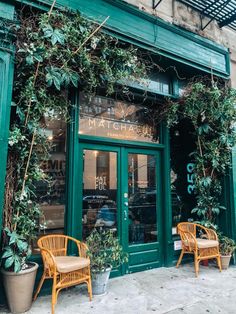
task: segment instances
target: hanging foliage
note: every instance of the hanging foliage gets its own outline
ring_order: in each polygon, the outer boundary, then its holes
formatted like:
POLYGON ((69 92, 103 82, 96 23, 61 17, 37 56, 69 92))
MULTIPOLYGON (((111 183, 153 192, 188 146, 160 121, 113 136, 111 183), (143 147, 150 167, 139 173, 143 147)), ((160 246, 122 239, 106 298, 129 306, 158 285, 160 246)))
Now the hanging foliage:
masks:
POLYGON ((188 119, 193 126, 196 143, 196 150, 191 154, 195 163, 194 173, 195 191, 197 202, 197 206, 191 211, 204 220, 214 222, 216 217, 225 207, 221 205, 222 183, 223 177, 227 172, 231 164, 231 154, 233 146, 236 144, 236 135, 235 131, 236 119, 236 90, 208 79, 201 78, 188 84, 182 97, 176 102, 170 101, 168 105, 167 118, 169 127, 175 125, 182 119, 188 119))
POLYGON ((106 23, 108 17, 102 23, 98 24, 83 17, 79 13, 55 11, 51 9, 48 13, 36 13, 24 11, 19 12, 20 27, 16 31, 16 60, 13 98, 15 105, 12 114, 12 122, 10 130, 8 162, 6 185, 4 216, 4 224, 5 230, 3 234, 4 252, 2 258, 4 267, 19 272, 25 262, 25 258, 29 256, 29 245, 32 239, 36 237, 39 227, 40 210, 36 200, 36 183, 43 180, 48 180, 40 166, 42 160, 48 157, 49 143, 44 131, 47 126, 45 121, 51 118, 56 118, 63 115, 67 120, 70 107, 68 92, 70 87, 83 89, 90 93, 94 92, 97 87, 104 87, 109 95, 113 92, 115 84, 122 79, 135 79, 145 74, 145 66, 139 55, 138 50, 132 46, 125 44, 101 31, 102 26, 106 23))

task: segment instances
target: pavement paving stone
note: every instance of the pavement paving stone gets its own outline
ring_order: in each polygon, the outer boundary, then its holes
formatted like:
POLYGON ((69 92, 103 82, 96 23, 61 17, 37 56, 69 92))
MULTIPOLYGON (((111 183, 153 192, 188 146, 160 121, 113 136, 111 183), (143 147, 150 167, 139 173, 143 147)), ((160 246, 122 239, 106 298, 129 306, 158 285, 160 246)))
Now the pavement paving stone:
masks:
MULTIPOLYGON (((86 286, 79 286, 62 291, 59 295, 58 302, 56 306, 56 314, 143 314, 206 314, 210 313, 215 314, 236 314, 236 267, 232 266, 226 271, 219 272, 213 264, 208 267, 201 266, 198 279, 195 276, 194 269, 192 264, 180 266, 178 269, 174 268, 160 268, 116 278, 110 279, 107 294, 102 296, 94 296, 92 302, 89 302, 86 286)), ((51 296, 41 296, 36 300, 28 314, 50 314, 51 306, 51 296)), ((0 314, 10 313, 7 310, 0 310, 0 314)))

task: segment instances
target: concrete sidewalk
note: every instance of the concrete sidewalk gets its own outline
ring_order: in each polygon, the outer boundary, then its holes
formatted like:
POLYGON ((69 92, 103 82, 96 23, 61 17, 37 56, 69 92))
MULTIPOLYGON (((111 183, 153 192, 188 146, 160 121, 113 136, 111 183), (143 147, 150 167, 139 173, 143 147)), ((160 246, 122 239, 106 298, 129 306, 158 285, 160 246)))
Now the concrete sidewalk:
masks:
MULTIPOLYGON (((55 314, 124 314, 129 314, 168 313, 172 314, 187 313, 196 314, 209 313, 236 314, 236 267, 231 266, 228 270, 221 273, 213 266, 208 267, 200 266, 200 273, 198 278, 195 278, 193 265, 182 265, 179 269, 173 268, 161 268, 133 274, 109 280, 108 293, 103 296, 94 296, 93 301, 89 302, 87 291, 85 286, 80 286, 63 291, 59 295, 58 302, 56 306, 55 314)), ((50 314, 51 304, 51 300, 50 296, 44 296, 38 298, 28 313, 33 314, 50 314)), ((7 313, 0 310, 0 313, 7 313)))

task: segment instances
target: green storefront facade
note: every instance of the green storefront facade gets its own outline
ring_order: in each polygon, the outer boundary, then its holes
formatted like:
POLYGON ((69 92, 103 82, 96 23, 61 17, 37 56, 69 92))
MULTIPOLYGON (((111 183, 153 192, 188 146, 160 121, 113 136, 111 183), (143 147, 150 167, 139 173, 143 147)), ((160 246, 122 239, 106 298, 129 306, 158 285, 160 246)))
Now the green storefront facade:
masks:
MULTIPOLYGON (((155 73, 146 86, 132 86, 135 95, 132 102, 119 98, 107 98, 102 91, 93 97, 89 97, 78 90, 71 91, 71 99, 75 105, 71 114, 72 124, 56 123, 49 128, 48 135, 55 139, 55 148, 50 161, 44 165, 46 171, 54 175, 56 184, 54 199, 41 198, 42 207, 45 212, 46 225, 43 232, 63 232, 79 239, 85 239, 94 226, 115 229, 123 246, 130 256, 128 265, 113 274, 118 275, 157 267, 174 265, 179 253, 176 231, 176 222, 188 218, 194 198, 192 194, 192 162, 188 155, 191 151, 191 139, 188 135, 187 126, 183 126, 179 129, 170 131, 163 125, 159 126, 154 140, 150 136, 148 128, 144 129, 134 121, 136 113, 146 111, 155 98, 160 103, 165 95, 176 99, 180 94, 184 84, 189 78, 198 74, 208 75, 212 74, 226 79, 230 78, 230 59, 228 49, 213 42, 163 21, 119 0, 96 0, 92 1, 74 0, 61 0, 56 3, 57 7, 65 6, 79 11, 86 16, 99 22, 110 16, 103 30, 125 42, 131 43, 150 52, 166 70, 165 74, 155 73), (143 89, 147 90, 148 96, 144 103, 141 102, 143 89), (93 107, 96 115, 89 108, 93 107)), ((7 150, 14 65, 14 51, 10 43, 1 39, 0 56, 0 148, 1 152, 0 179, 0 200, 2 209, 7 150)), ((225 179, 225 192, 222 199, 228 209, 220 216, 219 221, 226 233, 236 239, 236 154, 234 150, 233 155, 233 168, 225 179)), ((22 5, 31 5, 41 10, 48 10, 52 1, 22 1, 0 1, 0 19, 14 20, 14 11, 22 5)), ((0 35, 3 39, 7 30, 1 25, 0 35)), ((36 253, 34 258, 41 262, 36 253)))

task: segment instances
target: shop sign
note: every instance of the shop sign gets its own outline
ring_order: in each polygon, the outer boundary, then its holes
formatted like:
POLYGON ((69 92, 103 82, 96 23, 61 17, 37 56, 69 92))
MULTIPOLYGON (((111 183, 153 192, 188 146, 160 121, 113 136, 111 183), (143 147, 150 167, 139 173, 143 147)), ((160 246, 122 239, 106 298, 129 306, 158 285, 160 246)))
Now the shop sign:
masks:
POLYGON ((181 250, 182 248, 182 244, 181 240, 176 240, 178 241, 174 241, 174 250, 176 251, 177 250, 181 250))

